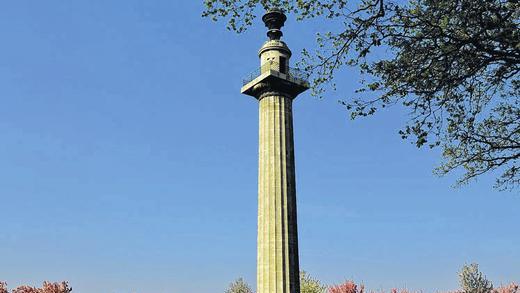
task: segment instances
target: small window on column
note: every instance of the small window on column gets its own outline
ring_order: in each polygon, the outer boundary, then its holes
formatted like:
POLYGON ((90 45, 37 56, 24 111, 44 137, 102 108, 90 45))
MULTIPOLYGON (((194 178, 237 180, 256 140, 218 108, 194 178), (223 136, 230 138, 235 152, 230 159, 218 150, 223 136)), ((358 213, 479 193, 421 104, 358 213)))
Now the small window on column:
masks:
POLYGON ((279 67, 281 68, 279 68, 281 73, 285 73, 287 72, 286 63, 286 58, 282 56, 280 58, 280 62, 279 67))

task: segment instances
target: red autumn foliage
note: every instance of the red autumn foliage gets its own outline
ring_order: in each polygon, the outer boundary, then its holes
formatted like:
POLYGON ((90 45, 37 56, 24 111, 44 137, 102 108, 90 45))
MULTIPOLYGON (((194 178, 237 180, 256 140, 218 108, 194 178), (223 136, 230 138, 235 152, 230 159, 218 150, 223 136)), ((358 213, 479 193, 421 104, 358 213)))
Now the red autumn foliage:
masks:
MULTIPOLYGON (((72 288, 70 288, 68 282, 54 283, 44 281, 42 288, 38 288, 27 286, 20 286, 12 290, 11 293, 68 293, 72 292, 72 288)), ((0 293, 9 293, 7 288, 7 284, 3 282, 0 282, 0 293)))
MULTIPOLYGON (((359 286, 352 281, 347 281, 341 284, 330 286, 327 293, 366 293, 365 288, 363 284, 359 285, 359 286)), ((511 284, 492 289, 491 293, 520 293, 520 286, 515 283, 511 283, 511 284)), ((404 289, 399 290, 394 288, 390 290, 390 293, 419 293, 423 291, 414 292, 404 289)), ((456 291, 446 292, 443 293, 464 293, 460 290, 456 291)), ((370 291, 370 293, 374 293, 378 291, 370 291)), ((380 291, 380 293, 384 293, 384 291, 380 291)))
POLYGON ((7 287, 6 283, 0 281, 0 293, 8 293, 7 288, 7 287))
MULTIPOLYGON (((334 285, 329 287, 328 293, 366 293, 365 288, 363 284, 359 285, 359 286, 352 281, 347 281, 343 283, 338 285, 334 285)), ((406 289, 403 289, 399 290, 394 288, 390 290, 390 293, 414 293, 406 289)), ((378 291, 370 291, 370 293, 374 293, 378 291)), ((384 291, 379 292, 384 293, 384 291)))
POLYGON ((352 281, 346 281, 345 283, 338 285, 336 285, 329 287, 329 293, 364 293, 364 285, 360 285, 358 289, 358 286, 352 281))
POLYGON ((511 283, 510 285, 504 286, 498 287, 500 288, 493 289, 493 293, 520 293, 520 287, 519 285, 515 283, 511 283))

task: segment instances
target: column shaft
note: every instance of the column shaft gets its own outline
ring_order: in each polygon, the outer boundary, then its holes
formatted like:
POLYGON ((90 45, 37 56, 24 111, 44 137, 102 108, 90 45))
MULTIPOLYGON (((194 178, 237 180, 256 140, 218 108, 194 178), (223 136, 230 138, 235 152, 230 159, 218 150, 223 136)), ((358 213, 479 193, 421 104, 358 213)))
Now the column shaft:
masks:
POLYGON ((257 293, 299 293, 299 270, 296 201, 294 151, 292 116, 292 99, 283 96, 273 95, 262 98, 259 103, 259 145, 258 220, 257 293))

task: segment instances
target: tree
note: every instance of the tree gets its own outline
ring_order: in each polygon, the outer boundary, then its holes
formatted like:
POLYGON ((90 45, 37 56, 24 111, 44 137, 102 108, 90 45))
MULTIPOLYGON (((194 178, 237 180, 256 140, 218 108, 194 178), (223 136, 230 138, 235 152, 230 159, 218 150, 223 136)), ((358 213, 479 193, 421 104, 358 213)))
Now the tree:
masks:
POLYGON ((496 289, 493 289, 493 293, 520 293, 520 286, 519 286, 515 283, 508 284, 510 285, 500 287, 496 289))
POLYGON ((364 285, 360 285, 359 287, 352 281, 347 281, 339 285, 336 285, 329 287, 329 293, 363 293, 365 292, 364 287, 364 285))
POLYGON ((308 73, 314 95, 321 97, 327 92, 336 88, 335 73, 349 65, 358 68, 362 76, 359 89, 341 101, 352 119, 369 116, 388 106, 401 105, 409 112, 409 119, 399 132, 403 139, 411 139, 417 147, 442 148, 443 158, 435 173, 443 175, 460 168, 465 171, 456 184, 464 184, 481 175, 493 171, 498 172, 495 187, 502 189, 514 189, 520 185, 520 31, 520 2, 516 0, 410 0, 406 1, 376 0, 349 1, 345 0, 240 0, 236 1, 218 0, 204 0, 206 8, 202 15, 216 20, 226 18, 229 29, 240 33, 253 23, 258 7, 268 8, 277 7, 294 14, 299 20, 322 18, 338 29, 318 34, 316 49, 304 50, 300 66, 308 73))
POLYGON ((511 284, 497 288, 493 290, 493 293, 520 293, 520 286, 515 283, 511 283, 511 284))
POLYGON ((472 264, 470 265, 464 265, 459 275, 461 289, 463 293, 490 293, 494 292, 492 283, 480 272, 478 268, 478 264, 472 264))
POLYGON ((253 293, 253 291, 247 283, 241 278, 238 279, 230 284, 228 290, 227 288, 226 293, 253 293))
POLYGON ((327 286, 322 284, 320 281, 314 278, 304 271, 300 271, 300 293, 325 293, 327 290, 327 286))
MULTIPOLYGON (((70 288, 67 282, 56 283, 52 283, 45 281, 43 284, 42 288, 38 288, 27 286, 20 286, 10 292, 12 293, 68 293, 72 292, 72 288, 70 288)), ((0 282, 0 293, 9 293, 6 282, 0 282)))
POLYGON ((1 282, 0 280, 0 293, 9 293, 7 289, 7 284, 5 282, 1 282))

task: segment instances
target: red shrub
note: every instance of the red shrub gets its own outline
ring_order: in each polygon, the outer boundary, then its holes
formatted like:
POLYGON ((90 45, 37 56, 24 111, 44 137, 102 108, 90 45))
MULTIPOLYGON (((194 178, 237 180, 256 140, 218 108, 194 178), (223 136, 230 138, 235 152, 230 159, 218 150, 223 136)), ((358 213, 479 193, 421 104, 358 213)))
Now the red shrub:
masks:
POLYGON ((510 285, 504 286, 498 287, 500 288, 493 289, 493 293, 520 293, 520 289, 519 285, 515 283, 511 283, 510 285))
POLYGON ((5 282, 1 282, 0 280, 0 293, 8 293, 7 288, 7 284, 5 282))
POLYGON ((346 282, 342 284, 329 287, 329 293, 364 293, 364 285, 360 285, 358 290, 358 286, 352 281, 346 281, 346 282))
MULTIPOLYGON (((69 293, 73 290, 69 286, 67 282, 56 283, 44 282, 42 288, 38 288, 27 286, 20 286, 15 289, 10 292, 12 293, 69 293)), ((6 283, 0 282, 0 293, 9 293, 6 283)))

